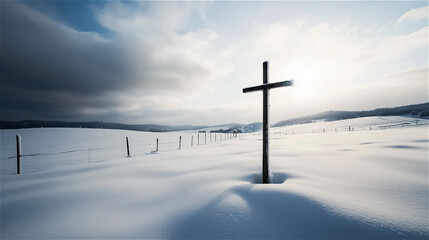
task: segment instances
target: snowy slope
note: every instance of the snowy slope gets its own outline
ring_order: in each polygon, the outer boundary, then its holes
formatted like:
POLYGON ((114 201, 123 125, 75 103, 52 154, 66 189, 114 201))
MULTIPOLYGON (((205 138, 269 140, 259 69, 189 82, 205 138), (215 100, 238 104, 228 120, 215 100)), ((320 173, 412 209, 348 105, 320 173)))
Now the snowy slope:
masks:
POLYGON ((355 131, 362 130, 370 130, 370 128, 374 130, 381 129, 389 128, 394 128, 407 126, 422 125, 429 125, 429 120, 427 119, 417 118, 405 116, 385 116, 381 117, 366 117, 335 121, 327 121, 329 122, 320 121, 313 123, 272 128, 272 132, 305 133, 312 133, 313 131, 318 132, 323 132, 323 128, 327 132, 335 132, 335 128, 338 131, 349 131, 349 127, 353 128, 355 131))
MULTIPOLYGON (((259 184, 261 167, 261 135, 249 135, 227 140, 212 142, 180 150, 166 149, 156 153, 142 153, 126 158, 123 146, 115 152, 100 153, 99 160, 89 163, 85 154, 73 160, 67 159, 67 154, 23 158, 24 166, 23 174, 19 176, 8 170, 3 171, 4 165, 2 160, 1 188, 1 238, 235 238, 330 239, 334 238, 357 239, 425 239, 429 238, 428 227, 428 125, 408 125, 391 129, 329 132, 323 134, 277 134, 271 138, 271 164, 275 184, 265 185, 259 184), (36 160, 40 163, 32 165, 27 162, 36 160), (68 164, 59 164, 66 159, 68 164), (48 165, 53 160, 56 164, 48 165)), ((67 147, 86 148, 97 140, 100 147, 117 141, 123 145, 125 135, 149 145, 160 133, 145 133, 111 130, 61 129, 29 129, 1 131, 3 160, 7 148, 12 148, 15 134, 20 133, 26 145, 36 152, 47 150, 41 146, 54 145, 49 139, 54 138, 57 145, 48 149, 62 151, 67 147)), ((330 122, 332 127, 358 125, 365 129, 370 125, 396 123, 397 118, 378 123, 364 119, 348 120, 353 122, 330 122)), ((178 132, 162 135, 173 140, 179 135, 191 134, 178 132)), ((295 130, 304 132, 326 122, 313 125, 295 130)))
MULTIPOLYGON (((130 156, 141 156, 155 150, 157 137, 159 142, 159 150, 163 152, 177 150, 179 147, 179 137, 182 137, 181 149, 191 148, 191 144, 195 146, 201 145, 210 141, 211 134, 211 141, 220 141, 221 134, 200 133, 198 138, 198 133, 194 131, 172 132, 165 133, 159 132, 146 132, 119 130, 68 128, 39 128, 37 129, 1 130, 1 172, 5 174, 12 174, 16 172, 16 159, 7 159, 16 156, 16 144, 15 135, 20 134, 22 141, 22 154, 27 155, 40 153, 40 155, 29 157, 24 157, 22 162, 24 171, 28 172, 32 172, 53 167, 81 164, 91 162, 100 162, 124 157, 127 153, 126 148, 126 136, 129 140, 130 150, 130 156)), ((226 136, 224 133, 221 140, 225 140, 226 136)))

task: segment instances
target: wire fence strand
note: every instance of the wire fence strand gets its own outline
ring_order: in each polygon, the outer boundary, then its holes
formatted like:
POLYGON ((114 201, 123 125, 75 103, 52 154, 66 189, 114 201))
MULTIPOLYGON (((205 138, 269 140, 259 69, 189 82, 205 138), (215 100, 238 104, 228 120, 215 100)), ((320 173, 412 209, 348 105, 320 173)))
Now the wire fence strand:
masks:
MULTIPOLYGON (((214 133, 213 137, 208 138, 204 135, 199 141, 196 134, 191 135, 187 141, 178 137, 177 141, 173 141, 153 143, 134 144, 130 144, 131 148, 141 147, 154 147, 158 145, 163 145, 174 144, 180 147, 180 140, 181 142, 181 147, 167 148, 167 150, 163 149, 163 151, 170 151, 183 149, 184 146, 191 148, 206 145, 210 143, 217 143, 243 136, 254 135, 258 136, 262 133, 259 131, 251 133, 240 133, 234 134, 214 133), (190 142, 191 146, 183 145, 186 142, 190 142)), ((358 127, 355 128, 350 126, 346 127, 331 128, 316 128, 312 129, 308 128, 303 131, 298 129, 282 129, 278 131, 273 130, 273 138, 277 135, 285 135, 306 134, 311 133, 315 134, 361 131, 382 130, 392 128, 406 127, 429 125, 429 122, 415 123, 417 122, 401 122, 385 125, 358 127)), ((88 151, 88 157, 91 158, 91 151, 99 151, 119 149, 126 149, 126 145, 124 143, 123 146, 95 147, 82 148, 64 151, 21 154, 20 157, 33 157, 46 156, 61 155, 88 151)), ((30 149, 65 146, 70 144, 50 144, 52 145, 26 147, 25 149, 30 149)), ((147 148, 143 153, 141 148, 135 153, 130 155, 135 156, 141 156, 155 151, 147 148)), ((17 159, 17 156, 1 157, 0 160, 5 161, 3 160, 17 159)), ((11 147, 1 149, 2 152, 6 151, 15 150, 16 148, 11 147)), ((102 159, 104 160, 108 159, 108 157, 102 159)))

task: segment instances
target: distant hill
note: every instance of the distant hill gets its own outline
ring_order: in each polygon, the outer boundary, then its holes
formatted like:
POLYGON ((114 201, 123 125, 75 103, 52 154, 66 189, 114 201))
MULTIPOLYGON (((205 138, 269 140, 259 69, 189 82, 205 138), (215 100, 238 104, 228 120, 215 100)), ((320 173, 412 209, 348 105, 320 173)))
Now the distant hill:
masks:
POLYGON ((354 118, 376 116, 390 116, 405 115, 409 115, 417 117, 429 117, 429 102, 427 103, 417 104, 398 107, 392 108, 381 108, 368 111, 331 111, 323 112, 312 115, 284 120, 271 126, 276 127, 291 125, 310 123, 316 121, 324 120, 325 121, 334 121, 354 118))
POLYGON ((249 132, 258 131, 261 127, 261 123, 243 124, 235 124, 237 123, 211 126, 193 126, 187 125, 171 126, 167 125, 145 124, 135 125, 116 123, 109 123, 97 121, 91 122, 74 122, 52 121, 28 120, 24 121, 0 121, 0 129, 11 129, 34 128, 43 128, 41 127, 50 128, 100 128, 109 129, 132 130, 138 131, 159 132, 179 131, 190 130, 190 131, 203 130, 209 132, 232 132, 237 129, 240 132, 249 132))
POLYGON ((213 126, 202 130, 204 130, 208 132, 229 133, 233 133, 235 130, 239 133, 250 132, 255 132, 261 130, 262 126, 262 123, 258 122, 255 123, 247 124, 242 124, 232 123, 230 124, 213 126))
POLYGON ((101 128, 110 129, 133 130, 141 131, 162 132, 172 131, 189 130, 197 130, 208 126, 192 126, 188 125, 172 126, 165 125, 147 124, 133 125, 117 123, 109 123, 97 121, 91 122, 73 122, 51 121, 27 120, 23 121, 0 121, 0 129, 14 129, 27 128, 56 127, 65 128, 69 127, 72 128, 101 128))
MULTIPOLYGON (((235 129, 239 132, 252 132, 259 131, 263 124, 259 122, 248 124, 240 124, 234 123, 221 125, 209 126, 204 125, 200 126, 182 125, 175 126, 151 124, 136 124, 136 125, 116 123, 108 123, 99 121, 87 122, 74 122, 52 121, 26 120, 24 121, 0 121, 0 129, 11 129, 34 128, 38 128, 45 127, 50 128, 54 127, 61 128, 96 128, 115 129, 140 131, 157 132, 182 131, 188 130, 193 131, 220 132, 225 133, 232 133, 235 129)), ((314 121, 332 121, 355 118, 373 116, 382 116, 409 115, 417 117, 429 117, 429 102, 427 103, 390 108, 381 108, 369 111, 329 111, 307 116, 284 120, 272 125, 272 127, 276 127, 290 125, 310 123, 314 121)))

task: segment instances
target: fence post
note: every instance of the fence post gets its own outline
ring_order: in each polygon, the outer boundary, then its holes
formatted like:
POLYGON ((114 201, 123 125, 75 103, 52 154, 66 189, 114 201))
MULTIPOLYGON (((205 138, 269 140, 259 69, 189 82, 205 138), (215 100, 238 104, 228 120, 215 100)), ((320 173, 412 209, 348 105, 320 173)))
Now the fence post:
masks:
POLYGON ((193 134, 191 137, 191 146, 193 146, 193 134))
POLYGON ((210 131, 210 142, 212 142, 212 133, 210 131))
POLYGON ((127 152, 127 156, 130 157, 129 145, 129 141, 127 136, 126 138, 127 152))
POLYGON ((18 135, 16 135, 16 139, 17 153, 17 174, 21 174, 21 137, 18 133, 18 135))
POLYGON ((179 150, 181 150, 181 135, 179 138, 179 150))
POLYGON ((197 142, 198 147, 199 145, 199 137, 200 133, 198 131, 197 142))
POLYGON ((88 163, 90 163, 90 148, 88 148, 88 163))
POLYGON ((215 143, 217 140, 217 134, 215 132, 215 143))
POLYGON ((158 152, 159 148, 158 147, 159 143, 159 139, 157 137, 156 144, 156 152, 158 152))
POLYGON ((206 133, 205 131, 205 145, 207 141, 206 142, 207 138, 206 133))

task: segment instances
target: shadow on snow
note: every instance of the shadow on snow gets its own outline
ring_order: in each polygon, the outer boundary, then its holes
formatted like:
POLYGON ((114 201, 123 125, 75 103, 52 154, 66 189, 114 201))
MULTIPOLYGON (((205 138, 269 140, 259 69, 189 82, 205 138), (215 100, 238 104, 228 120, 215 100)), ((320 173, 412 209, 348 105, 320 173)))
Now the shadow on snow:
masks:
MULTIPOLYGON (((247 238, 270 239, 278 238, 285 239, 331 239, 335 238, 348 239, 426 239, 427 235, 411 232, 404 232, 398 229, 386 227, 373 222, 365 222, 355 218, 337 214, 317 202, 300 195, 261 184, 245 184, 228 189, 197 211, 187 214, 172 227, 169 238, 183 238, 190 239, 213 238, 217 239, 224 238, 247 238)), ((272 182, 280 184, 291 178, 286 173, 274 173, 272 182)), ((251 183, 260 183, 260 175, 254 173, 242 179, 251 183)))

